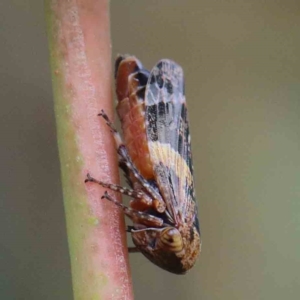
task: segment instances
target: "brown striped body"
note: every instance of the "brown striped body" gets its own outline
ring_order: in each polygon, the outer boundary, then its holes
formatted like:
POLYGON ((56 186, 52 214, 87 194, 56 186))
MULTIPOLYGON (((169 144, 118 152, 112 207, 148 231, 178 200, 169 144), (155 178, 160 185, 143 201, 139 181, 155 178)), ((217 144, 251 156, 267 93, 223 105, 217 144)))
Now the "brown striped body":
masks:
POLYGON ((184 81, 182 68, 171 60, 163 59, 156 64, 150 72, 145 69, 137 58, 133 56, 126 55, 117 57, 115 70, 116 86, 116 92, 118 100, 117 110, 121 123, 124 141, 102 109, 101 115, 106 122, 114 136, 119 157, 119 165, 123 170, 130 186, 127 188, 97 180, 88 174, 86 181, 97 183, 111 190, 119 192, 132 198, 128 207, 120 203, 106 192, 103 197, 121 207, 126 215, 132 220, 134 226, 129 226, 128 230, 131 234, 135 247, 129 250, 133 252, 140 252, 152 262, 163 269, 176 274, 183 274, 193 267, 201 250, 201 241, 194 187, 191 147, 187 110, 184 92, 184 81))

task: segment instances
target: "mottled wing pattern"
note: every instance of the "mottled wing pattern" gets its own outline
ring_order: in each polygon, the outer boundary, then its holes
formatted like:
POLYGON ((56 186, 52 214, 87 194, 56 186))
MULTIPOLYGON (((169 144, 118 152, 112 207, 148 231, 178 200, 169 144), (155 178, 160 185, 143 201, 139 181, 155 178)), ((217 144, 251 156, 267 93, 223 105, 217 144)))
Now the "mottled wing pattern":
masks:
POLYGON ((146 128, 150 155, 154 168, 155 177, 172 219, 175 224, 187 222, 186 218, 189 211, 193 213, 196 209, 194 197, 193 175, 190 138, 186 104, 185 100, 183 71, 181 67, 171 60, 163 59, 152 69, 146 88, 145 97, 145 110, 146 128))

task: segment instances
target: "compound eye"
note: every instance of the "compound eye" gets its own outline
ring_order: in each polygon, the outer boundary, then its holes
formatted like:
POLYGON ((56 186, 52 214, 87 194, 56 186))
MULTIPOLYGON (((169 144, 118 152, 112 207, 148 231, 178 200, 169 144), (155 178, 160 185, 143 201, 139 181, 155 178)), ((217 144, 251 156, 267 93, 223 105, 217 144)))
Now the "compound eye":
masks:
POLYGON ((183 241, 180 233, 177 229, 172 227, 168 227, 163 230, 160 235, 160 239, 159 242, 160 246, 166 250, 173 252, 178 252, 182 251, 183 247, 183 241))

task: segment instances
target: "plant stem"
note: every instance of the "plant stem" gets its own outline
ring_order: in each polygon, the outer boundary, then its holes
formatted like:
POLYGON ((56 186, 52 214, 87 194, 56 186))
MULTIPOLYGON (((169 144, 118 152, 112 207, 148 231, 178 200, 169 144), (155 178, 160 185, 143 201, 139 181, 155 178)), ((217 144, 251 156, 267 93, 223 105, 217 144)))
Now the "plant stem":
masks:
POLYGON ((124 221, 122 212, 110 202, 100 199, 104 192, 103 188, 94 184, 83 184, 88 172, 95 177, 107 182, 118 183, 118 176, 116 154, 114 142, 107 125, 96 115, 103 109, 112 117, 111 68, 111 53, 109 19, 109 6, 107 0, 46 0, 45 2, 55 107, 59 153, 60 158, 63 190, 71 264, 73 284, 74 299, 133 299, 131 279, 129 270, 124 221))

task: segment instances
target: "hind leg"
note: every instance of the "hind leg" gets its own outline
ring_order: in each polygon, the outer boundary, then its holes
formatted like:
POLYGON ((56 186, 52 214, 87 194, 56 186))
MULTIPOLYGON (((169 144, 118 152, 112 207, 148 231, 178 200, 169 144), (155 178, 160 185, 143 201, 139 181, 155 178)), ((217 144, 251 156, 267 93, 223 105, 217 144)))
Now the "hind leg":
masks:
POLYGON ((147 227, 161 227, 163 224, 163 219, 160 218, 149 214, 145 212, 141 212, 134 209, 128 207, 119 202, 111 196, 106 191, 102 197, 100 198, 102 199, 106 199, 113 203, 122 209, 126 216, 130 218, 134 224, 143 225, 147 227))

